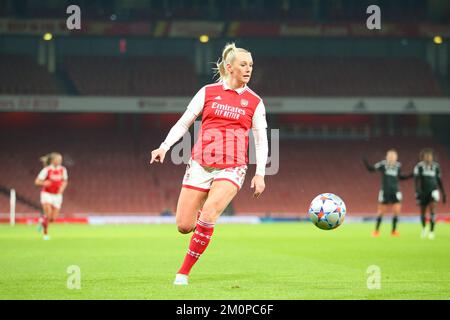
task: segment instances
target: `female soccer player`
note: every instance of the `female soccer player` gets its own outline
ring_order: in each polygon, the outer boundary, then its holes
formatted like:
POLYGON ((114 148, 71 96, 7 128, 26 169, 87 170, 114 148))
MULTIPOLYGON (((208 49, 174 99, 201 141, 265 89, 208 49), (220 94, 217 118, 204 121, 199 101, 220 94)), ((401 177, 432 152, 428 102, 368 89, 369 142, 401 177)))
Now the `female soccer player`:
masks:
POLYGON ((428 235, 429 239, 434 239, 435 215, 435 209, 440 197, 439 190, 440 189, 442 193, 442 200, 445 205, 446 201, 446 195, 441 178, 441 172, 439 164, 434 161, 434 153, 432 149, 425 148, 420 153, 420 162, 415 166, 414 170, 416 194, 416 198, 419 205, 420 204, 422 229, 421 237, 424 238, 428 235), (430 216, 430 230, 429 235, 426 229, 426 214, 427 208, 429 208, 430 216))
POLYGON ((406 176, 401 173, 401 163, 397 162, 398 156, 396 149, 389 149, 386 154, 386 159, 379 162, 372 166, 368 162, 366 158, 363 158, 363 162, 369 172, 381 171, 382 175, 382 179, 381 190, 379 191, 378 204, 378 216, 376 222, 376 226, 372 236, 377 238, 379 235, 379 230, 383 216, 386 212, 389 205, 392 205, 393 212, 392 229, 391 236, 399 236, 397 229, 398 216, 401 211, 401 207, 402 195, 399 189, 399 179, 404 180, 412 177, 412 175, 408 175, 406 176))
POLYGON ((207 85, 200 89, 190 102, 184 114, 169 132, 165 140, 158 149, 152 150, 150 163, 163 162, 167 151, 185 134, 198 116, 202 113, 202 121, 198 139, 194 147, 184 176, 176 212, 176 221, 179 232, 186 234, 194 231, 185 259, 175 278, 174 285, 187 285, 190 271, 210 242, 216 221, 243 185, 248 163, 248 133, 252 128, 256 149, 256 173, 251 182, 251 188, 254 188, 254 197, 259 197, 265 188, 264 177, 268 151, 266 128, 265 107, 261 98, 247 86, 252 74, 253 64, 252 56, 246 49, 237 48, 233 42, 225 46, 221 59, 217 64, 218 83, 207 85))
POLYGON ((62 154, 55 152, 51 153, 40 158, 40 159, 44 166, 38 175, 35 181, 35 185, 42 186, 41 194, 40 195, 41 203, 44 214, 41 218, 40 224, 42 224, 44 236, 44 240, 49 240, 48 230, 49 222, 53 222, 59 214, 63 199, 63 194, 68 184, 68 176, 66 168, 62 166, 62 154))

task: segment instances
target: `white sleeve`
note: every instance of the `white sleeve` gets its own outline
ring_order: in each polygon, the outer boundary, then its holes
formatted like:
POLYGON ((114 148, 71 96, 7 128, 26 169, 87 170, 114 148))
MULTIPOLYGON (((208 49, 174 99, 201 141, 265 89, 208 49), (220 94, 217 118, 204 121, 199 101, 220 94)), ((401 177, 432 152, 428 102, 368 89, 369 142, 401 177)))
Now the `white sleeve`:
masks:
POLYGON ((265 176, 265 171, 268 155, 268 142, 266 128, 253 128, 252 130, 254 137, 255 144, 256 162, 256 170, 255 175, 265 176))
POLYGON ((42 169, 39 173, 37 177, 38 180, 42 180, 42 181, 46 180, 48 173, 48 171, 46 167, 42 169))
POLYGON ((188 131, 190 127, 198 116, 202 112, 205 100, 205 89, 203 86, 192 99, 187 107, 187 109, 181 117, 173 127, 172 127, 163 143, 159 146, 167 152, 178 140, 182 138, 184 134, 188 131))
POLYGON ((380 161, 376 163, 375 162, 374 167, 377 171, 378 170, 382 167, 384 163, 383 161, 380 161))
POLYGON ((206 92, 205 87, 202 87, 191 100, 187 107, 187 110, 189 110, 197 116, 200 115, 203 109, 205 101, 205 96, 206 92))
POLYGON ((68 179, 68 173, 66 168, 64 168, 63 173, 63 180, 67 181, 68 179))
POLYGON ((419 176, 419 165, 416 165, 414 168, 413 172, 415 177, 419 176))
POLYGON ((267 125, 265 107, 263 101, 261 100, 258 105, 253 115, 252 122, 252 128, 256 129, 267 128, 267 125))

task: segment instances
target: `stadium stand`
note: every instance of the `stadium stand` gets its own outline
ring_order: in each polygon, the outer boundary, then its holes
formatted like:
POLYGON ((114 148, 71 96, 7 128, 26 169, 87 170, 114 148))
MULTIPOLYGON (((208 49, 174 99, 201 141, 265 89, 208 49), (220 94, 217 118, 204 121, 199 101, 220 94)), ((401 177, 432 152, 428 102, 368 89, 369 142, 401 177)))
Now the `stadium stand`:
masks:
MULTIPOLYGON (((179 186, 184 168, 171 165, 150 169, 148 165, 148 150, 158 143, 155 139, 150 139, 151 143, 144 151, 141 146, 130 134, 124 133, 120 134, 108 131, 86 130, 82 132, 60 130, 56 134, 44 131, 8 133, 9 139, 1 139, 1 146, 3 151, 0 156, 2 185, 9 188, 14 188, 22 195, 39 203, 39 188, 34 186, 34 180, 41 167, 38 158, 50 150, 60 150, 65 158, 65 163, 69 172, 70 186, 65 196, 64 213, 102 213, 123 214, 135 212, 142 213, 151 211, 158 212, 168 205, 165 201, 173 201, 172 186, 179 186), (30 140, 30 135, 37 137, 30 140)), ((0 204, 3 213, 9 205, 9 200, 3 196, 0 204)), ((36 212, 33 208, 19 206, 17 212, 36 212)), ((155 133, 149 133, 150 138, 155 133)))
MULTIPOLYGON (((263 197, 257 201, 251 199, 251 189, 243 188, 234 201, 235 211, 240 212, 265 212, 272 215, 283 215, 287 213, 301 213, 306 212, 310 202, 318 193, 329 192, 339 194, 347 204, 349 215, 354 214, 362 215, 376 213, 376 205, 381 179, 380 175, 366 171, 361 161, 362 155, 367 155, 369 160, 373 163, 383 159, 387 149, 394 147, 399 151, 399 160, 402 164, 404 173, 411 173, 417 161, 419 151, 425 147, 431 147, 435 149, 439 157, 443 172, 450 170, 449 154, 442 145, 432 138, 381 137, 365 141, 343 140, 332 141, 320 140, 283 140, 280 147, 280 169, 278 175, 266 177, 267 190, 263 197)), ((404 197, 403 213, 417 213, 414 196, 413 179, 401 182, 401 187, 404 197)), ((440 205, 441 212, 450 210, 448 203, 444 208, 440 205)), ((449 187, 450 182, 444 180, 449 187)))
MULTIPOLYGON (((160 143, 166 132, 152 128, 152 120, 150 116, 145 119, 148 123, 140 133, 133 134, 131 130, 120 131, 107 129, 109 120, 78 118, 79 123, 89 126, 90 120, 101 128, 82 128, 63 129, 70 123, 59 118, 70 116, 54 115, 44 122, 34 115, 33 123, 41 128, 30 127, 26 129, 17 124, 11 129, 2 129, 0 143, 0 168, 1 186, 16 189, 20 195, 39 204, 39 189, 32 184, 41 167, 38 158, 45 153, 56 150, 61 152, 69 172, 70 185, 66 191, 62 214, 66 216, 97 214, 112 215, 137 214, 158 214, 166 208, 175 209, 185 165, 174 165, 170 160, 159 166, 148 166, 149 152, 160 143), (58 119, 58 125, 50 129, 44 126, 58 119)), ((361 157, 366 154, 372 163, 382 159, 387 149, 393 147, 397 148, 405 173, 411 173, 421 147, 431 147, 436 150, 443 172, 450 172, 450 157, 446 149, 432 137, 415 138, 394 136, 375 138, 368 140, 305 140, 285 139, 280 142, 280 165, 278 175, 266 177, 267 190, 259 200, 253 199, 250 184, 254 171, 254 166, 250 166, 244 187, 233 202, 233 209, 237 215, 250 214, 281 216, 304 215, 311 199, 319 193, 332 192, 339 194, 346 201, 350 215, 374 214, 380 182, 380 176, 366 171, 361 162, 361 157)), ((413 180, 400 182, 404 197, 404 214, 417 213, 414 197, 413 180)), ((0 212, 8 212, 9 202, 7 195, 1 194, 0 199, 0 212)), ((18 202, 18 213, 33 213, 36 209, 18 202)), ((448 204, 438 210, 450 212, 450 205, 448 204)), ((450 191, 450 180, 444 179, 446 189, 450 191)))
POLYGON ((30 56, 20 55, 10 55, 2 54, 0 57, 0 94, 58 94, 58 86, 51 74, 43 67, 38 65, 34 58, 30 56))
POLYGON ((101 95, 124 96, 147 96, 151 95, 162 96, 176 96, 191 95, 196 89, 197 80, 193 64, 186 59, 181 57, 135 57, 131 58, 123 57, 99 57, 73 56, 66 58, 65 63, 66 70, 69 77, 81 95, 101 95), (174 79, 176 79, 176 85, 174 85, 174 79), (113 64, 114 68, 110 68, 113 64))
MULTIPOLYGON (((272 57, 259 57, 250 86, 263 96, 310 96, 314 97, 347 96, 379 96, 400 97, 404 96, 437 97, 444 95, 429 65, 420 59, 412 58, 372 58, 364 57, 354 58, 304 57, 300 58, 272 57)), ((198 80, 193 63, 182 57, 162 57, 70 56, 65 58, 64 63, 61 69, 66 76, 70 86, 80 95, 113 96, 192 96, 199 88, 198 80), (176 85, 173 84, 176 73, 176 85)), ((30 57, 2 55, 0 61, 0 67, 5 71, 0 74, 0 94, 58 94, 57 80, 42 67, 38 66, 30 57)))
POLYGON ((263 96, 390 96, 394 97, 405 96, 420 96, 425 97, 442 96, 442 92, 436 79, 429 65, 420 59, 412 58, 378 58, 360 57, 356 58, 320 57, 264 58, 260 57, 257 62, 252 80, 252 87, 263 96))

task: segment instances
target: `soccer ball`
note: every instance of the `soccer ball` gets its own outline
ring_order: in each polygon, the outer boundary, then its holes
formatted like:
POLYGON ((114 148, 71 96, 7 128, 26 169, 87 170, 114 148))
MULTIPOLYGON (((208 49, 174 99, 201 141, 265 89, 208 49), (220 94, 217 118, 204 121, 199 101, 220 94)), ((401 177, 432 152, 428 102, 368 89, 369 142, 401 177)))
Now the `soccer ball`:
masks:
POLYGON ((311 220, 318 228, 325 230, 329 230, 334 229, 341 225, 344 221, 345 216, 346 212, 346 206, 342 199, 338 196, 331 193, 324 193, 317 196, 312 200, 308 213, 311 220))

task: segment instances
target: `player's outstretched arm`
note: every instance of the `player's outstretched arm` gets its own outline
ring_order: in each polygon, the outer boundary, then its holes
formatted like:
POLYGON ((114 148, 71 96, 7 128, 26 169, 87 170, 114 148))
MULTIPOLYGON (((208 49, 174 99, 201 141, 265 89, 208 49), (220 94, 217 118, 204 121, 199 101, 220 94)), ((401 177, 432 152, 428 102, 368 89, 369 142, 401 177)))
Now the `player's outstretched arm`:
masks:
POLYGON ((48 173, 46 168, 43 168, 39 173, 36 178, 34 182, 34 183, 36 186, 45 187, 50 186, 51 182, 47 180, 47 177, 48 173))
POLYGON ((251 182, 251 188, 255 190, 253 195, 256 199, 262 194, 265 188, 265 180, 264 182, 265 171, 268 155, 268 142, 266 128, 253 128, 252 131, 254 136, 256 157, 256 171, 254 176, 251 182))
POLYGON ((441 179, 438 175, 437 180, 438 186, 442 193, 442 200, 445 205, 446 202, 446 192, 445 192, 443 184, 441 179))
POLYGON ((61 185, 58 191, 59 194, 63 194, 65 191, 68 185, 68 174, 66 169, 64 167, 63 174, 63 180, 61 185))
POLYGON ((421 189, 421 177, 419 175, 415 175, 415 191, 416 199, 419 199, 421 195, 422 190, 421 189))
POLYGON ((68 180, 64 180, 62 183, 60 188, 58 192, 59 194, 63 194, 68 185, 68 180))
POLYGON ((268 157, 268 149, 267 126, 265 106, 262 100, 261 100, 254 112, 252 120, 252 132, 254 137, 256 158, 256 171, 254 176, 251 182, 251 187, 254 191, 253 195, 256 199, 261 195, 265 188, 265 183, 264 179, 266 166, 268 157))
POLYGON ((42 180, 37 178, 36 180, 35 178, 35 182, 34 182, 36 186, 48 186, 52 183, 50 181, 42 180))
POLYGON ((399 180, 407 180, 414 177, 414 172, 412 172, 409 174, 403 174, 403 172, 401 172, 401 168, 398 175, 399 180))
POLYGON ((407 180, 414 177, 414 174, 412 173, 405 175, 404 174, 400 174, 399 177, 400 180, 407 180))
POLYGON ((370 165, 368 161, 366 156, 363 156, 362 161, 366 168, 369 172, 375 172, 376 170, 374 166, 370 165))
POLYGON ((163 163, 166 153, 170 148, 173 145, 188 131, 190 127, 194 122, 197 116, 192 111, 188 109, 171 129, 169 133, 164 141, 159 148, 152 151, 151 156, 150 164, 156 162, 163 163))
POLYGON ((421 180, 422 170, 420 166, 418 165, 417 164, 414 168, 413 173, 415 180, 414 178, 415 188, 415 195, 417 200, 420 198, 421 194, 421 180))
POLYGON ((184 134, 188 131, 190 127, 198 116, 202 111, 204 103, 205 91, 204 87, 198 91, 189 104, 186 110, 176 124, 172 127, 163 143, 156 149, 151 152, 151 157, 150 164, 155 162, 159 163, 163 163, 166 153, 176 142, 182 138, 184 134))

